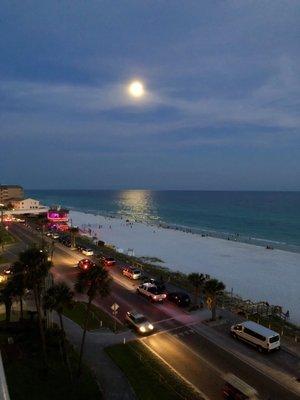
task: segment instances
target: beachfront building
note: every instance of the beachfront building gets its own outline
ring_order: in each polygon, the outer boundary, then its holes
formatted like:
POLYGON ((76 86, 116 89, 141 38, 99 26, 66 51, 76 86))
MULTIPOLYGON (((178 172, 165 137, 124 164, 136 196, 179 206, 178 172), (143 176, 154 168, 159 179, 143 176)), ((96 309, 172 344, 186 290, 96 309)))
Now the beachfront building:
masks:
POLYGON ((49 222, 57 223, 58 222, 68 222, 69 218, 69 210, 65 209, 57 208, 52 208, 48 210, 47 214, 47 218, 49 222))
POLYGON ((25 212, 26 212, 29 210, 36 210, 42 208, 39 201, 31 198, 26 198, 28 199, 16 200, 12 200, 11 203, 13 207, 14 210, 21 210, 25 212))
POLYGON ((10 203, 14 200, 22 200, 24 197, 24 192, 22 187, 18 185, 0 185, 0 204, 8 205, 10 203))
POLYGON ((54 207, 49 209, 47 213, 48 227, 50 229, 54 229, 62 231, 66 231, 70 229, 68 224, 69 218, 69 210, 60 208, 61 207, 54 207))

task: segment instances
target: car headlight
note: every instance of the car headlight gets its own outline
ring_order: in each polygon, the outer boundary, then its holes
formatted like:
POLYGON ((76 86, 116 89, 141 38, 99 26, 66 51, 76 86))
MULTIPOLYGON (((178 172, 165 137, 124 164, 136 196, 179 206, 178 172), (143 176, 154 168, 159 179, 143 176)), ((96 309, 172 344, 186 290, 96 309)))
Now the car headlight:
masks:
POLYGON ((138 329, 142 332, 146 332, 146 330, 145 326, 142 326, 138 329))
POLYGON ((149 324, 148 327, 150 330, 153 330, 154 328, 155 327, 151 324, 149 324))

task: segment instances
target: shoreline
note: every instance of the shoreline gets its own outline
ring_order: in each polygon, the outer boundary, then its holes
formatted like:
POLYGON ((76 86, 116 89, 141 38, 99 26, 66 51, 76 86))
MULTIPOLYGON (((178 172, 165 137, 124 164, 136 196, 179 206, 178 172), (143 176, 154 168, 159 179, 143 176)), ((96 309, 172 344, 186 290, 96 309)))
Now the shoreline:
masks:
POLYGON ((223 281, 228 291, 232 288, 235 293, 255 301, 267 301, 272 304, 282 306, 284 311, 289 310, 292 322, 300 323, 300 311, 297 306, 300 301, 300 253, 280 249, 268 250, 262 246, 208 236, 203 236, 198 234, 140 222, 134 222, 112 216, 105 216, 71 210, 70 215, 73 224, 90 231, 91 235, 110 244, 114 244, 118 250, 125 251, 132 248, 136 257, 157 257, 165 262, 156 264, 167 267, 174 271, 178 270, 185 273, 196 272, 206 273, 223 281), (284 290, 282 285, 289 289, 284 290))
POLYGON ((153 222, 134 219, 130 215, 116 214, 104 212, 105 211, 100 212, 96 210, 88 210, 84 211, 67 205, 65 207, 71 211, 69 212, 77 212, 94 215, 96 217, 100 215, 105 218, 119 219, 125 221, 127 220, 133 223, 141 223, 153 227, 167 229, 189 233, 193 235, 201 235, 217 239, 221 239, 239 243, 243 243, 255 246, 264 247, 271 246, 270 250, 278 249, 278 250, 296 253, 300 253, 300 246, 295 244, 290 244, 285 242, 251 236, 238 233, 224 232, 207 228, 198 228, 164 222, 158 219, 151 221, 153 222))

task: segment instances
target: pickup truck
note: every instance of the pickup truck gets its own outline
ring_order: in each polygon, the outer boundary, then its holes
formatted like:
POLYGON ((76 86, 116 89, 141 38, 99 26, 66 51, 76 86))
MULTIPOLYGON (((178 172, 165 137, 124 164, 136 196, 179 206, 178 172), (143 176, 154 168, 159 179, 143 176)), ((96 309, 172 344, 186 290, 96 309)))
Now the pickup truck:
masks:
POLYGON ((161 288, 158 288, 155 284, 148 282, 142 284, 137 287, 137 293, 149 299, 150 301, 155 302, 161 302, 165 300, 167 296, 166 292, 161 288))

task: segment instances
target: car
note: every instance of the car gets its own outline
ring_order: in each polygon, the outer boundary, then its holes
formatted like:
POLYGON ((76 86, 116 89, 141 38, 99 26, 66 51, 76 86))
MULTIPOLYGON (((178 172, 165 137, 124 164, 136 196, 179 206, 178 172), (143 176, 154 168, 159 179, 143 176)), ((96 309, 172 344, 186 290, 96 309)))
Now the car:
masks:
POLYGON ((189 306, 191 302, 190 296, 187 294, 183 292, 172 292, 167 294, 169 295, 167 296, 168 300, 174 303, 178 306, 182 307, 189 306))
POLYGON ((130 266, 128 267, 123 268, 122 273, 125 276, 131 279, 136 280, 141 278, 142 274, 140 270, 136 268, 130 266))
POLYGON ((3 271, 4 274, 7 275, 11 275, 12 273, 12 267, 6 267, 3 271))
POLYGON ((52 232, 46 232, 46 236, 49 237, 53 236, 52 235, 52 232))
POLYGON ((153 278, 149 278, 151 279, 147 279, 146 282, 148 282, 154 285, 158 288, 164 291, 166 291, 166 287, 162 279, 160 280, 158 280, 153 278))
POLYGON ((149 299, 150 301, 155 302, 163 302, 166 298, 167 296, 166 291, 159 287, 149 282, 145 282, 137 287, 137 293, 149 299))
POLYGON ((52 235, 51 235, 53 239, 59 239, 60 235, 57 233, 52 233, 52 235))
POLYGON ((78 262, 78 266, 81 270, 85 271, 92 267, 93 266, 95 266, 95 263, 89 259, 83 259, 78 262))
POLYGON ((92 256, 94 254, 93 250, 88 248, 84 248, 83 250, 82 248, 82 254, 86 255, 87 256, 92 256))
POLYGON ((103 259, 102 260, 104 265, 107 266, 112 266, 116 264, 116 262, 114 258, 110 257, 103 257, 103 259))
POLYGON ((144 334, 153 332, 154 328, 153 324, 148 321, 143 315, 137 312, 133 311, 127 311, 126 314, 125 318, 126 322, 130 325, 140 334, 144 334))

